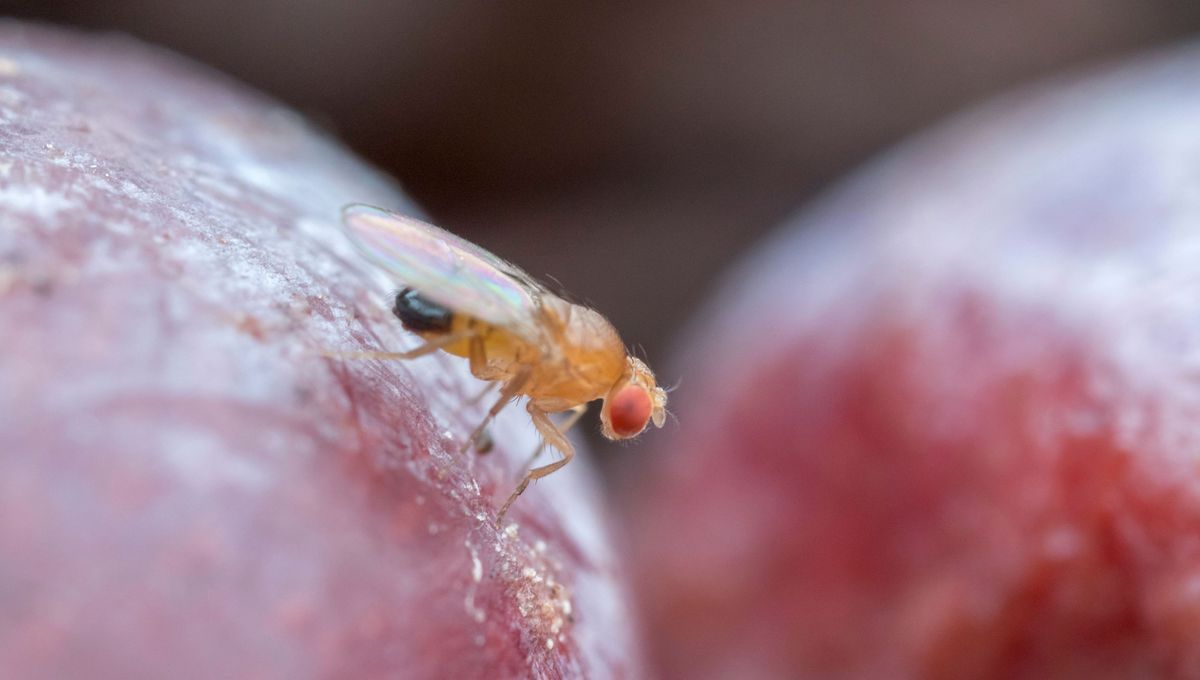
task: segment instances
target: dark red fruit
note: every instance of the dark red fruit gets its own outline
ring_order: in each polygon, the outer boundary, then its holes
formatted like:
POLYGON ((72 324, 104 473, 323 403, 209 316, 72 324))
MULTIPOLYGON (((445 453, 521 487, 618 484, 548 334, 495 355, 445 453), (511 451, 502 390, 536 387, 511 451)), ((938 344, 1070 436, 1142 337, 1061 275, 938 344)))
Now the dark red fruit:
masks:
POLYGON ((656 454, 639 455, 629 501, 654 649, 666 677, 961 678, 1200 678, 1200 160, 1200 52, 1192 48, 1085 79, 1024 91, 916 140, 858 176, 751 258, 690 334, 676 406, 681 425, 656 454))
POLYGON ((94 38, 8 23, 0 26, 0 662, 5 677, 636 677, 642 675, 638 644, 586 464, 580 461, 521 497, 503 531, 494 528, 495 508, 516 484, 517 468, 537 443, 527 416, 515 408, 491 428, 496 451, 484 459, 458 450, 483 408, 463 405, 481 387, 454 358, 436 356, 405 364, 332 358, 325 350, 402 349, 416 342, 388 311, 395 289, 354 254, 339 230, 339 209, 352 200, 403 208, 396 187, 280 105, 181 60, 122 38, 94 38))

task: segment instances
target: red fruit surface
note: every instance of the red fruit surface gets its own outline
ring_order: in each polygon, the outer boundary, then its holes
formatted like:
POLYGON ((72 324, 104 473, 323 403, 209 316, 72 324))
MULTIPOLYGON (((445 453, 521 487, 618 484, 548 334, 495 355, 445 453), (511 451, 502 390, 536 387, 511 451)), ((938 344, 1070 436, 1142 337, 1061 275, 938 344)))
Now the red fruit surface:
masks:
POLYGON ((655 655, 667 678, 1200 678, 1200 123, 1200 50, 1193 47, 1015 94, 908 143, 847 183, 747 260, 689 334, 675 406, 681 426, 631 474, 630 509, 655 655))
POLYGON ((283 107, 210 72, 124 38, 84 36, 5 22, 0 28, 0 675, 11 678, 252 677, 634 677, 642 674, 637 638, 586 462, 577 461, 518 500, 504 530, 494 528, 496 506, 515 486, 519 464, 538 441, 525 413, 513 408, 491 430, 495 451, 486 457, 457 451, 487 403, 464 404, 481 387, 459 362, 443 355, 405 364, 327 358, 323 350, 402 349, 416 344, 388 313, 389 283, 352 253, 339 229, 339 208, 352 200, 404 207, 397 188, 283 107))

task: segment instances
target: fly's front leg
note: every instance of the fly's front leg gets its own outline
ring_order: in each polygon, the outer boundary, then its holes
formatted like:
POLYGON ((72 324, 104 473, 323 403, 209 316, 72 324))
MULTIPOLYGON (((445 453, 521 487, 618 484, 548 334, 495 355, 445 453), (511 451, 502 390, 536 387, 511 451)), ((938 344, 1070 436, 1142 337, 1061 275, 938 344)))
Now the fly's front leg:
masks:
POLYGON ((544 439, 546 443, 563 453, 563 458, 547 465, 529 470, 525 476, 498 512, 497 525, 501 523, 506 512, 519 495, 523 493, 531 481, 544 477, 556 471, 566 465, 575 456, 573 447, 560 429, 554 423, 547 414, 530 403, 527 408, 533 423, 544 439))
POLYGON ((464 340, 476 337, 472 331, 447 334, 428 341, 414 349, 404 352, 360 351, 322 351, 323 355, 330 358, 353 359, 407 360, 425 356, 443 348, 464 340))
POLYGON ((468 438, 461 449, 462 453, 472 446, 495 417, 503 408, 519 394, 530 378, 532 372, 528 369, 523 369, 502 386, 499 397, 485 416, 481 423, 474 430, 468 438))
MULTIPOLYGON (((557 429, 565 435, 581 418, 587 410, 588 406, 585 402, 568 410, 570 414, 561 423, 557 425, 557 429)), ((543 437, 542 441, 537 446, 526 463, 521 469, 523 474, 532 467, 534 463, 547 446, 547 440, 543 437)))

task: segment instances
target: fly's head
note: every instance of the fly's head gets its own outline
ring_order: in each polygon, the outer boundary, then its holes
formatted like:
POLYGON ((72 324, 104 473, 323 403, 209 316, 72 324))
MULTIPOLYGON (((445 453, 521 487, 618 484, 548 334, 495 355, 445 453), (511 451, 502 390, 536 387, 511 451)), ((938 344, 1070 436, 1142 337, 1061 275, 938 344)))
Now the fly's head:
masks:
POLYGON ((665 423, 667 392, 658 386, 651 370, 639 359, 629 355, 627 369, 620 380, 616 383, 605 398, 601 412, 602 433, 609 439, 618 440, 636 437, 652 422, 658 428, 665 423))

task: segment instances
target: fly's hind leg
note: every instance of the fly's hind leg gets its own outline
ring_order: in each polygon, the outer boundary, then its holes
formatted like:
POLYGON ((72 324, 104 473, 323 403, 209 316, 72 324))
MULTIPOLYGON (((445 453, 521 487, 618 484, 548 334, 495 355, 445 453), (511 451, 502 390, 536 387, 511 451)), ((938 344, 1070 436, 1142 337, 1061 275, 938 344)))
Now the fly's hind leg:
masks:
POLYGON ((460 451, 464 452, 475 444, 489 424, 503 408, 519 394, 529 380, 531 373, 529 369, 523 369, 502 385, 498 399, 489 410, 482 421, 474 430, 464 443, 460 451))
MULTIPOLYGON (((468 356, 471 373, 478 378, 485 380, 490 378, 491 370, 487 363, 486 350, 483 336, 477 335, 470 339, 468 356)), ((494 443, 486 427, 473 434, 467 443, 474 442, 476 453, 485 454, 492 450, 494 443)), ((485 398, 493 389, 495 384, 488 381, 479 393, 463 402, 465 407, 473 407, 485 398)))
MULTIPOLYGON (((581 404, 569 409, 569 414, 561 423, 556 426, 559 431, 565 435, 581 418, 587 412, 587 404, 581 404)), ((546 438, 542 438, 542 440, 535 449, 525 464, 521 469, 523 474, 532 467, 535 462, 547 446, 546 438)))
POLYGON ((529 470, 525 476, 498 512, 497 525, 501 523, 507 511, 512 504, 525 490, 530 482, 546 476, 558 470, 567 464, 574 457, 574 449, 562 431, 554 423, 545 412, 537 408, 531 402, 527 407, 533 423, 544 439, 547 444, 561 452, 564 457, 547 465, 529 470))
POLYGON ((414 349, 404 352, 360 351, 322 351, 323 355, 330 358, 351 359, 406 360, 418 358, 432 353, 438 350, 464 340, 474 337, 473 331, 447 334, 428 341, 414 349))

